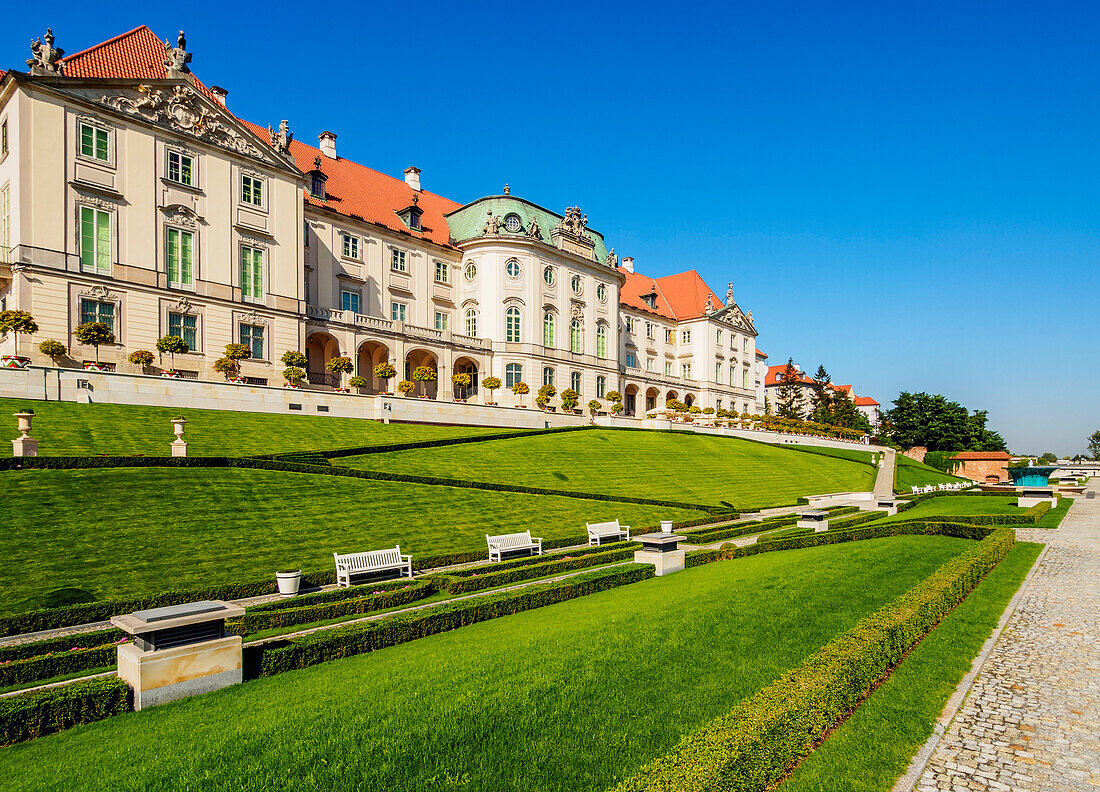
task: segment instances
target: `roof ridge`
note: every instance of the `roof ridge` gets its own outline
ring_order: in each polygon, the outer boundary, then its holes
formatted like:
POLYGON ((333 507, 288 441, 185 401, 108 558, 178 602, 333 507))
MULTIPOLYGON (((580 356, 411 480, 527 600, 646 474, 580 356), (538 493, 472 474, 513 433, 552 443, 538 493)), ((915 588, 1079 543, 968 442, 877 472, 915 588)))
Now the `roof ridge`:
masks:
POLYGON ((116 42, 134 34, 144 29, 149 31, 155 37, 160 41, 159 37, 148 25, 142 24, 126 32, 117 35, 107 40, 98 43, 80 51, 65 56, 60 60, 67 62, 72 59, 89 53, 116 42))

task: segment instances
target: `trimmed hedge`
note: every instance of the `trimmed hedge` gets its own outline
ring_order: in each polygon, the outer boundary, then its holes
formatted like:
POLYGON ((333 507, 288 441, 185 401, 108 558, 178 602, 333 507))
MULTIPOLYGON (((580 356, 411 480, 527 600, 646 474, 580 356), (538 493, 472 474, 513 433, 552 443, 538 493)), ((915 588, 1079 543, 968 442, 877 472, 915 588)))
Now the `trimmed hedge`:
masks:
MULTIPOLYGON (((44 680, 80 671, 115 665, 117 661, 117 645, 112 643, 96 647, 49 653, 7 663, 0 666, 0 687, 5 687, 44 680)), ((129 636, 119 642, 125 642, 129 636)))
POLYGON ((1008 554, 1016 541, 1012 529, 1001 529, 948 562, 912 589, 858 623, 776 681, 687 737, 669 754, 653 762, 615 787, 616 792, 701 792, 705 790, 759 790, 773 787, 800 761, 811 752, 817 741, 870 693, 874 685, 902 660, 907 652, 946 615, 1008 554))
POLYGON ((828 530, 847 529, 863 524, 881 520, 885 515, 878 510, 865 512, 850 516, 846 516, 836 520, 830 519, 828 530))
POLYGON ((761 521, 740 522, 703 530, 682 533, 684 540, 690 544, 707 544, 723 540, 772 530, 787 525, 792 525, 799 520, 799 515, 795 514, 771 518, 761 521))
POLYGON ((27 469, 88 469, 136 467, 242 468, 348 477, 370 480, 421 484, 524 494, 551 495, 593 501, 631 503, 725 514, 731 511, 728 507, 705 504, 697 504, 659 499, 651 499, 506 484, 364 470, 340 466, 312 464, 248 457, 136 457, 114 456, 86 457, 71 456, 61 457, 43 457, 0 458, 0 471, 27 469))
POLYGON ((0 663, 8 663, 57 652, 68 651, 74 648, 86 649, 114 643, 129 636, 125 632, 113 628, 111 629, 61 636, 30 643, 23 643, 0 646, 0 663))
POLYGON ((125 682, 115 677, 81 681, 55 688, 0 699, 0 745, 9 745, 105 718, 130 710, 129 689, 125 682))
MULTIPOLYGON (((955 522, 964 522, 974 525, 1029 525, 1038 523, 1052 508, 1049 503, 1038 503, 1017 514, 937 515, 934 519, 955 522)), ((903 509, 901 505, 898 506, 898 513, 913 508, 914 502, 903 509)), ((979 493, 984 495, 990 493, 979 493)))
MULTIPOLYGON (((564 555, 556 554, 530 555, 509 559, 499 562, 487 562, 477 565, 440 573, 436 576, 465 577, 520 567, 542 564, 552 561, 560 560, 564 555)), ((596 554, 629 546, 634 550, 639 546, 637 542, 619 541, 596 546, 585 544, 567 552, 574 557, 596 554)), ((484 551, 481 555, 484 562, 484 551)))
POLYGON ((467 437, 448 438, 356 448, 315 452, 329 458, 333 458, 418 449, 439 447, 460 444, 485 442, 499 440, 512 439, 542 435, 587 430, 597 428, 584 425, 527 430, 516 430, 484 435, 478 435, 467 437))
POLYGON ((629 543, 618 546, 614 549, 605 548, 604 552, 586 553, 552 559, 543 563, 526 565, 500 570, 482 568, 484 572, 473 572, 451 575, 439 575, 433 576, 440 586, 453 595, 486 589, 524 580, 552 575, 592 566, 602 565, 633 558, 633 553, 640 545, 629 543))
POLYGON ((409 613, 404 613, 339 629, 319 631, 279 646, 256 647, 261 656, 246 658, 246 665, 257 665, 260 675, 268 676, 403 643, 463 626, 568 600, 653 577, 654 567, 648 564, 629 564, 608 569, 593 571, 564 580, 534 585, 517 590, 477 596, 409 613))
POLYGON ((270 629, 311 623, 344 616, 371 612, 408 604, 427 597, 436 592, 432 580, 423 579, 414 581, 404 580, 404 586, 390 586, 386 588, 363 586, 319 593, 313 601, 303 604, 299 601, 289 600, 270 604, 277 607, 266 608, 262 605, 247 609, 243 617, 226 621, 226 629, 245 635, 270 629))

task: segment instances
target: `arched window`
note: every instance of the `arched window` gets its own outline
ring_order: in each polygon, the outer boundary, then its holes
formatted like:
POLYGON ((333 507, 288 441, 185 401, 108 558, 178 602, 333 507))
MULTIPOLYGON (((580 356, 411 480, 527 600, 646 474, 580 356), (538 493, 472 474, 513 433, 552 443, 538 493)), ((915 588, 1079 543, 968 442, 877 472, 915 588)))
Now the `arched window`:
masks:
POLYGON ((544 269, 543 278, 545 283, 549 286, 553 286, 555 282, 555 275, 554 268, 550 266, 546 266, 544 269))
POLYGON ((521 313, 518 307, 513 306, 507 309, 506 314, 506 341, 515 343, 520 341, 521 335, 521 313))
POLYGON ((579 275, 574 275, 571 279, 571 288, 574 294, 579 295, 582 293, 582 280, 579 275))
POLYGON ((598 358, 603 359, 607 357, 607 326, 603 324, 597 325, 596 340, 596 354, 598 358))
POLYGON ((549 348, 554 348, 556 339, 556 320, 553 312, 547 311, 544 315, 544 347, 549 348))
POLYGON ((554 385, 555 372, 552 367, 544 367, 543 372, 543 385, 554 385))
POLYGON ((466 310, 465 315, 465 335, 472 337, 476 337, 478 333, 478 314, 476 309, 471 307, 466 310))
POLYGON ((520 263, 516 258, 511 258, 506 263, 506 271, 509 277, 515 279, 519 278, 521 271, 520 263))
POLYGON ((579 319, 572 319, 570 327, 570 345, 572 353, 579 353, 583 352, 583 333, 581 323, 579 319))
POLYGON ((517 383, 522 381, 522 365, 517 363, 510 363, 506 365, 505 371, 506 375, 505 382, 505 386, 509 388, 517 383))

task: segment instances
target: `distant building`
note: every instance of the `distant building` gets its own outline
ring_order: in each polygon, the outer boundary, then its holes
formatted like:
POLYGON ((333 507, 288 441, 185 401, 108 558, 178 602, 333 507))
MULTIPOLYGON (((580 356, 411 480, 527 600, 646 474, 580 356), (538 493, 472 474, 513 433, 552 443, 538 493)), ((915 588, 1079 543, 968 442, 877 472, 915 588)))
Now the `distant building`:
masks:
POLYGON ((980 483, 995 483, 1008 482, 1010 478, 1006 469, 1011 465, 1012 459, 1008 453, 1001 451, 996 452, 961 452, 954 455, 951 459, 958 464, 954 471, 955 475, 980 483))
MULTIPOLYGON (((833 389, 837 392, 844 392, 852 400, 856 407, 868 420, 873 425, 877 424, 881 415, 879 403, 870 396, 857 396, 852 385, 834 385, 833 389)), ((771 405, 772 413, 778 412, 778 392, 783 383, 783 379, 786 369, 786 364, 767 367, 763 379, 763 386, 766 402, 771 405)), ((794 364, 799 377, 798 382, 802 392, 802 417, 807 418, 812 411, 813 397, 813 379, 803 372, 798 364, 794 364)))

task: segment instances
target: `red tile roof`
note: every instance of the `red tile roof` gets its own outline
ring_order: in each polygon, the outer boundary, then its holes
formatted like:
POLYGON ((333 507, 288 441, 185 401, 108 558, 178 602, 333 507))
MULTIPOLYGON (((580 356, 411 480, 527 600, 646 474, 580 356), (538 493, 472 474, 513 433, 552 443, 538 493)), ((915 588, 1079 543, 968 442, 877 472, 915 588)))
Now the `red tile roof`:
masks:
MULTIPOLYGON (((782 380, 777 376, 784 373, 786 368, 786 364, 780 365, 769 366, 767 374, 765 378, 765 386, 772 385, 778 385, 782 380)), ((803 373, 799 373, 799 381, 808 385, 813 381, 803 373)))
POLYGON ((951 458, 955 460, 966 461, 1008 461, 1012 458, 1005 452, 997 451, 999 452, 961 452, 956 454, 951 458))
POLYGON ((878 402, 871 397, 865 396, 859 396, 854 399, 854 404, 857 406, 882 406, 878 402))
POLYGON ((724 304, 694 269, 672 275, 656 278, 629 271, 620 267, 618 271, 627 277, 620 294, 620 304, 676 321, 682 321, 706 315, 707 295, 711 297, 713 311, 723 308, 724 304), (657 296, 655 307, 651 309, 641 298, 654 292, 657 296))
MULTIPOLYGON (((333 159, 322 154, 319 148, 295 140, 290 143, 290 152, 298 168, 304 172, 314 170, 317 156, 321 158, 321 171, 328 177, 325 184, 326 200, 321 200, 304 191, 305 200, 307 204, 385 227, 393 231, 446 246, 450 246, 449 231, 444 215, 459 208, 461 204, 427 191, 417 193, 402 180, 389 176, 350 160, 341 158, 333 159), (413 194, 419 195, 417 207, 422 210, 421 231, 415 231, 406 226, 397 213, 413 204, 413 194)), ((244 123, 265 140, 269 139, 268 130, 249 122, 244 123)))
POLYGON ((756 355, 757 357, 766 358, 769 356, 757 347, 756 351, 756 355))

